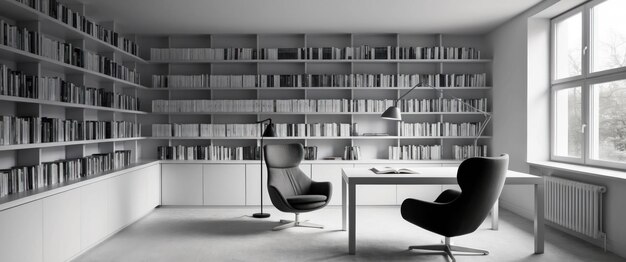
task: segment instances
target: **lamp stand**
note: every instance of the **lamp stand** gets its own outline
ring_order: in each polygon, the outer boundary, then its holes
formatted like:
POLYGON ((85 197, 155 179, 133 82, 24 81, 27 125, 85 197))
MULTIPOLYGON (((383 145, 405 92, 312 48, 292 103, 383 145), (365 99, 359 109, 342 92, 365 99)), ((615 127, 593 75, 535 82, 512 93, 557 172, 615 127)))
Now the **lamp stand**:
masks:
MULTIPOLYGON (((260 157, 260 170, 261 168, 260 177, 260 194, 261 208, 261 212, 259 213, 254 213, 252 216, 255 218, 266 218, 270 217, 270 213, 264 213, 263 210, 263 159, 263 135, 261 135, 260 157)), ((261 129, 262 131, 262 123, 259 123, 261 127, 260 131, 261 129)))

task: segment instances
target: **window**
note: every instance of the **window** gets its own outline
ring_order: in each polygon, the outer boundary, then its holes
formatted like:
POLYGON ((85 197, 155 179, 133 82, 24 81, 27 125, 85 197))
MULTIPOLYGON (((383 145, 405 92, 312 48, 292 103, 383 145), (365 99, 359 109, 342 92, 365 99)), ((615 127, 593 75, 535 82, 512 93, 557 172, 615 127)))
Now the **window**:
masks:
POLYGON ((553 160, 616 168, 626 169, 626 25, 626 15, 621 11, 626 10, 626 0, 594 0, 552 19, 552 41, 551 39, 552 69, 552 137, 551 156, 553 160))

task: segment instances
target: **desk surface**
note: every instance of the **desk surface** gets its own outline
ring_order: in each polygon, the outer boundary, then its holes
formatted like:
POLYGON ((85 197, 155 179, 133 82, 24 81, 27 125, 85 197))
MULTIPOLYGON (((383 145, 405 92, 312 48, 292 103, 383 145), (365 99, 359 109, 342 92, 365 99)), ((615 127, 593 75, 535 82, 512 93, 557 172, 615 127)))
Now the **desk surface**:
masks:
MULTIPOLYGON (((368 168, 342 168, 343 179, 348 183, 361 184, 457 184, 456 178, 458 167, 417 167, 411 168, 420 174, 376 174, 368 168)), ((538 176, 512 171, 507 171, 506 184, 536 184, 543 183, 543 178, 538 176)))

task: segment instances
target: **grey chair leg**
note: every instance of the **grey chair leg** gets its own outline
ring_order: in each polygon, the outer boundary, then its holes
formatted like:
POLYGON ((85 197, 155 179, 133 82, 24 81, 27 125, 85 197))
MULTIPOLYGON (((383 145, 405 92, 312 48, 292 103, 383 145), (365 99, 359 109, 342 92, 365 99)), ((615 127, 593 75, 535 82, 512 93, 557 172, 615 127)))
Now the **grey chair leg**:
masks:
POLYGON ((457 261, 451 251, 470 253, 476 253, 486 255, 490 253, 485 250, 475 249, 466 247, 451 245, 450 242, 450 238, 446 237, 444 243, 439 245, 433 245, 413 246, 409 246, 409 250, 418 249, 422 250, 437 251, 445 251, 446 255, 450 257, 453 262, 457 261))
POLYGON ((465 247, 459 246, 450 245, 450 249, 453 251, 471 253, 477 253, 487 255, 490 253, 486 250, 477 249, 465 247))
POLYGON ((287 220, 279 220, 281 221, 279 222, 284 224, 273 228, 274 231, 282 230, 287 228, 296 227, 303 227, 318 228, 322 229, 325 227, 322 225, 311 223, 305 220, 306 221, 300 221, 299 217, 299 213, 295 213, 295 221, 287 220))

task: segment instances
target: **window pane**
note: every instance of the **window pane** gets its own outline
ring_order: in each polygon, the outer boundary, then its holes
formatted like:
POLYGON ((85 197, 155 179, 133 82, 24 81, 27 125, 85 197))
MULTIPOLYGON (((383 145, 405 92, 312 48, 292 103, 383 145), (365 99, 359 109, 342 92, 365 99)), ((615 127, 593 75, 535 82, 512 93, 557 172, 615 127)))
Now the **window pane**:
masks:
POLYGON ((572 16, 555 24, 555 73, 556 79, 560 79, 573 76, 581 75, 582 67, 581 68, 582 52, 582 14, 580 12, 572 16))
POLYGON ((593 108, 592 110, 593 116, 592 158, 600 160, 617 161, 626 161, 626 80, 616 81, 593 85, 593 108))
POLYGON ((592 72, 599 71, 626 66, 626 25, 626 15, 623 14, 626 9, 626 1, 622 0, 609 0, 595 6, 592 10, 593 18, 592 25, 593 25, 592 34, 592 72))
POLYGON ((574 88, 564 89, 556 92, 555 105, 555 155, 570 157, 581 157, 582 153, 583 137, 582 129, 581 98, 581 87, 574 88))

